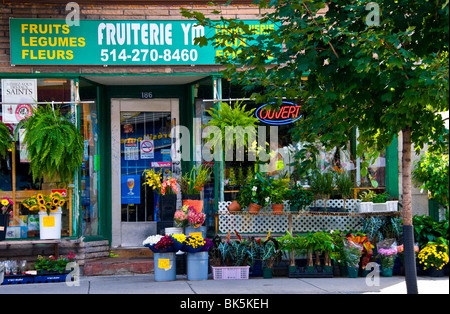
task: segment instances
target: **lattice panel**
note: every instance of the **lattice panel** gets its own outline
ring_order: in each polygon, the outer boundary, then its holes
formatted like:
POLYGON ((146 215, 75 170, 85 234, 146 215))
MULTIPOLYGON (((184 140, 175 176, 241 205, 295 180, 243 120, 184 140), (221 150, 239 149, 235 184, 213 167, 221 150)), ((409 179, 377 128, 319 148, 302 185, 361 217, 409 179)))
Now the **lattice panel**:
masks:
MULTIPOLYGON (((240 233, 259 233, 266 234, 270 231, 274 233, 285 233, 289 228, 289 215, 260 215, 238 214, 229 214, 227 207, 231 202, 219 202, 218 233, 227 233, 236 231, 240 233)), ((306 210, 305 214, 297 215, 292 215, 292 226, 294 232, 311 232, 322 231, 359 229, 361 226, 361 217, 356 217, 341 215, 316 215, 318 216, 308 215, 306 210)), ((358 200, 351 199, 346 201, 346 207, 349 213, 358 213, 358 200)), ((343 207, 343 200, 329 200, 326 207, 343 207)), ((272 212, 269 205, 261 210, 261 213, 268 213, 272 212)), ((285 201, 284 211, 289 212, 289 203, 285 201)), ((315 206, 323 206, 324 200, 318 200, 315 206)))

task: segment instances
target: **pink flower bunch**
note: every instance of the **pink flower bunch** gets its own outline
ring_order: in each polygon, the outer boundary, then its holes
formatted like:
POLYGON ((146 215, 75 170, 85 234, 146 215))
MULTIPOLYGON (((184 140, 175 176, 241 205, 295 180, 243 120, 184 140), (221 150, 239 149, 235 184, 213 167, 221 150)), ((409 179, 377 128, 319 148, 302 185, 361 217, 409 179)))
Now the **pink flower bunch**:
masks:
POLYGON ((185 205, 183 205, 182 208, 176 211, 174 217, 175 222, 178 227, 186 227, 188 224, 189 223, 187 219, 189 211, 190 209, 194 210, 194 207, 185 205))
POLYGON ((162 195, 171 194, 176 194, 178 190, 177 186, 177 182, 175 178, 171 178, 164 181, 161 186, 161 193, 162 195))
POLYGON ((206 216, 204 213, 200 212, 197 212, 192 206, 192 210, 190 207, 187 217, 187 221, 188 219, 189 224, 195 228, 197 228, 201 226, 204 223, 206 216))
POLYGON ((1 206, 1 214, 11 214, 13 210, 13 205, 14 203, 7 197, 3 197, 0 202, 1 206))
POLYGON ((378 253, 384 256, 389 256, 397 254, 397 249, 395 248, 380 248, 378 251, 378 253))

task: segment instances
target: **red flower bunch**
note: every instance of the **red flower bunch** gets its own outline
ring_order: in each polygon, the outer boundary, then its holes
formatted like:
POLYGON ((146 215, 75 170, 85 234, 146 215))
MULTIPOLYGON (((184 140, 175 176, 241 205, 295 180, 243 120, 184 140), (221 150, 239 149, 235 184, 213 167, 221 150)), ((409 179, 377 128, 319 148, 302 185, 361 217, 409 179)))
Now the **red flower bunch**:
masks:
POLYGON ((158 250, 165 249, 173 247, 174 242, 172 237, 168 235, 167 235, 163 237, 158 241, 159 242, 155 244, 154 248, 158 250))

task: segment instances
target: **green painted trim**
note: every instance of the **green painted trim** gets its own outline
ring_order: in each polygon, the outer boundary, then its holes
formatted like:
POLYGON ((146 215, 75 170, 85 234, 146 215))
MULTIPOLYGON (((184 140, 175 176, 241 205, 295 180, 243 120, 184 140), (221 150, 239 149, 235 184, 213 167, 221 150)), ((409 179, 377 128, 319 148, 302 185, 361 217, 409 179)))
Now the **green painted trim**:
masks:
POLYGON ((436 222, 439 222, 439 204, 436 200, 432 199, 428 199, 429 216, 436 222))
MULTIPOLYGON (((207 72, 203 73, 193 72, 186 72, 164 73, 73 73, 69 72, 65 73, 42 73, 0 73, 0 78, 68 78, 66 79, 75 78, 87 78, 95 76, 108 77, 112 77, 116 76, 120 77, 127 76, 131 77, 134 76, 192 76, 212 76, 221 77, 222 75, 218 72, 207 72)), ((99 84, 94 82, 90 82, 94 84, 99 84)), ((199 80, 195 82, 203 80, 204 78, 199 80)))
POLYGON ((395 198, 399 198, 399 171, 398 148, 398 139, 396 135, 391 144, 386 149, 386 190, 389 195, 395 198))

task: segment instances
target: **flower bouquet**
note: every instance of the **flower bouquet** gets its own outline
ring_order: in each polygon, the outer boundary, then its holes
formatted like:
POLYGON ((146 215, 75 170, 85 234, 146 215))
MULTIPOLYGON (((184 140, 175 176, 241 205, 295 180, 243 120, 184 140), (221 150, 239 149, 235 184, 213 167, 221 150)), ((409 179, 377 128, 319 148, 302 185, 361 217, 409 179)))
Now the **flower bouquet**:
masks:
POLYGON ((177 186, 177 182, 175 178, 169 178, 171 179, 166 179, 161 185, 161 194, 164 195, 170 195, 177 194, 178 190, 177 186))
POLYGON ((205 241, 201 235, 193 235, 186 237, 185 244, 183 250, 184 251, 190 253, 194 253, 202 251, 204 246, 206 242, 205 241))
POLYGON ((161 253, 174 252, 175 250, 174 245, 174 241, 172 237, 168 235, 164 236, 158 235, 154 235, 147 238, 147 239, 143 241, 143 245, 151 250, 155 253, 161 253))
POLYGON ((1 204, 1 211, 0 213, 4 215, 7 215, 8 213, 10 216, 13 210, 13 204, 14 204, 9 198, 5 197, 3 197, 0 202, 1 204))
POLYGON ((205 223, 206 216, 205 214, 201 212, 197 212, 196 210, 192 208, 193 209, 189 209, 187 216, 187 220, 192 227, 197 228, 198 228, 203 225, 204 221, 205 223))
POLYGON ((174 241, 174 247, 175 251, 180 251, 178 250, 184 251, 184 249, 186 241, 186 235, 182 234, 175 234, 171 235, 174 241))
POLYGON ((348 272, 348 276, 352 278, 356 278, 358 275, 359 264, 361 257, 363 249, 363 246, 360 244, 352 241, 348 239, 344 239, 343 255, 345 263, 346 263, 348 272))
POLYGON ((190 210, 194 210, 193 206, 183 205, 181 209, 177 210, 174 215, 174 220, 177 227, 183 228, 188 226, 189 224, 189 222, 187 218, 190 210))
POLYGON ((22 204, 24 207, 32 211, 36 211, 36 210, 48 212, 47 213, 48 216, 52 212, 57 212, 59 208, 65 204, 65 200, 61 194, 57 192, 47 195, 43 195, 41 192, 23 201, 22 204))

